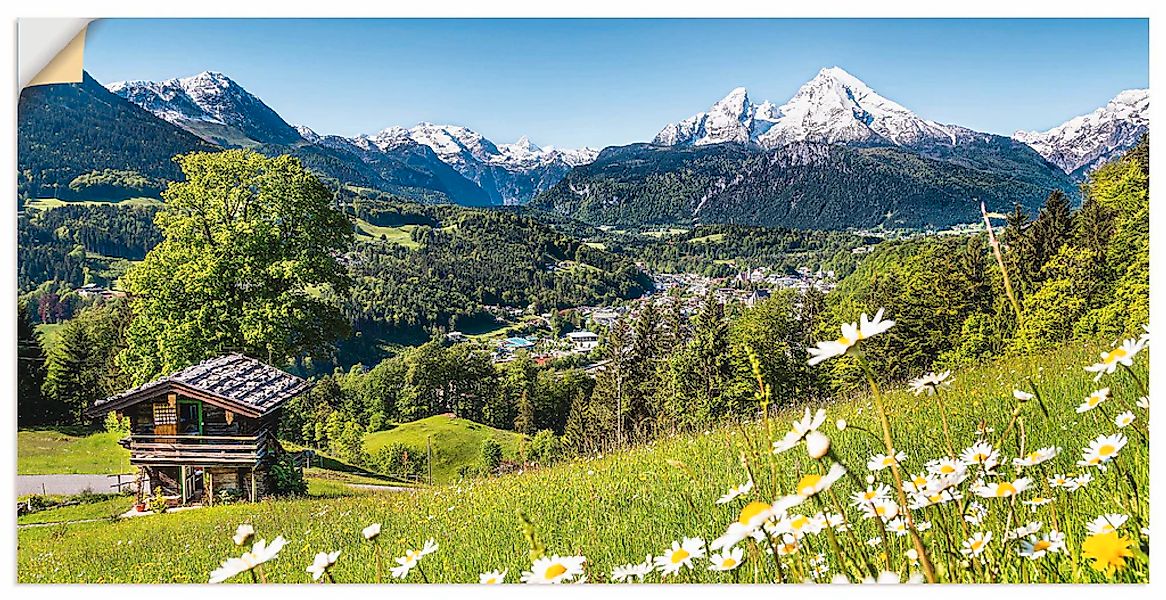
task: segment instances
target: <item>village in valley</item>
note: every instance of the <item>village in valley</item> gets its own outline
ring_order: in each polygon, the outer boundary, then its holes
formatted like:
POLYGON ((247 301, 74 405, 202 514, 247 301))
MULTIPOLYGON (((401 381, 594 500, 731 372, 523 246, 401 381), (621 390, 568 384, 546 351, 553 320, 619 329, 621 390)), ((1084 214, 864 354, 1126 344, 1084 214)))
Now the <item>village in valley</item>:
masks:
MULTIPOLYGON (((688 319, 695 315, 709 294, 726 307, 751 308, 770 297, 772 291, 785 289, 803 292, 811 286, 825 294, 836 285, 835 272, 800 268, 794 274, 776 272, 766 267, 756 267, 739 272, 733 277, 711 277, 689 273, 648 273, 655 289, 639 298, 605 306, 582 306, 535 314, 519 308, 485 307, 494 317, 497 328, 486 334, 471 335, 455 330, 444 334, 449 343, 479 343, 490 349, 495 363, 504 363, 514 360, 518 352, 527 352, 537 364, 544 365, 556 359, 575 356, 582 358, 588 372, 603 368, 602 361, 594 360, 593 351, 598 349, 605 334, 618 320, 634 318, 645 304, 652 304, 661 309, 670 308, 679 303, 679 312, 688 319)), ((868 251, 866 247, 858 247, 859 252, 868 251)))

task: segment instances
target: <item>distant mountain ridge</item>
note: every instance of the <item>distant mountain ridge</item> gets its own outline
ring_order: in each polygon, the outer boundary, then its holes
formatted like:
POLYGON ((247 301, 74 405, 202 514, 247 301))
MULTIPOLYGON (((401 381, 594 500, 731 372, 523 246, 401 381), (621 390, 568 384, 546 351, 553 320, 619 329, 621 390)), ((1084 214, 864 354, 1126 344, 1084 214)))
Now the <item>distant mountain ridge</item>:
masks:
MULTIPOLYGON (((806 226, 805 206, 822 215, 834 214, 827 190, 868 197, 870 207, 848 197, 832 200, 861 217, 862 225, 931 226, 953 221, 920 203, 954 207, 952 193, 1003 200, 1005 186, 1014 185, 1016 200, 1030 207, 1041 191, 1060 189, 1078 199, 1076 183, 1083 173, 1123 151, 1148 129, 1148 91, 1125 91, 1106 106, 1044 133, 1017 132, 1016 139, 929 120, 882 96, 838 66, 820 70, 785 103, 753 102, 745 88, 736 88, 706 111, 664 127, 651 143, 595 150, 540 147, 523 137, 511 144, 497 144, 468 127, 424 122, 410 128, 396 126, 353 137, 319 134, 306 126, 288 124, 277 112, 224 74, 211 72, 159 82, 133 81, 110 84, 108 92, 87 75, 84 83, 26 89, 21 97, 21 197, 109 192, 127 198, 163 188, 166 180, 180 175, 169 157, 179 152, 241 146, 269 154, 291 154, 331 184, 430 203, 450 202, 470 206, 522 205, 533 200, 538 207, 598 224, 627 221, 629 217, 806 226), (756 194, 755 203, 774 198, 797 205, 785 208, 725 199, 745 188, 756 194), (737 150, 691 152, 723 145, 738 146, 737 150), (134 130, 146 143, 127 137, 126 128, 134 130), (690 170, 717 174, 706 180, 690 170)), ((823 218, 823 226, 842 226, 841 219, 823 218)))
POLYGON ((1143 135, 1149 132, 1149 89, 1132 89, 1122 91, 1105 105, 1088 114, 1075 117, 1058 126, 1044 132, 1016 131, 1013 137, 1029 145, 1047 159, 1071 175, 1080 177, 1104 163, 1117 158, 1136 145, 1143 135))
MULTIPOLYGON (((1057 170, 1061 187, 1026 181, 894 146, 852 146, 814 142, 795 142, 771 149, 733 143, 669 147, 648 143, 605 149, 593 163, 573 169, 561 182, 531 202, 532 208, 572 217, 594 225, 630 226, 680 224, 687 226, 714 223, 817 229, 842 229, 943 227, 977 220, 981 200, 992 210, 1006 211, 1018 202, 1031 211, 1038 207, 1053 188, 1074 196, 1076 186, 1057 170)), ((981 161, 990 162, 991 154, 986 154, 981 161)))
POLYGON ((214 144, 222 146, 248 146, 265 143, 292 144, 300 141, 300 135, 273 110, 256 97, 222 73, 206 71, 193 76, 157 82, 145 81, 125 81, 109 84, 106 88, 164 120, 175 124, 214 144))
POLYGON ((526 203, 535 195, 558 182, 572 167, 591 161, 599 152, 594 149, 563 150, 552 147, 540 148, 524 137, 513 144, 498 145, 468 127, 422 123, 410 129, 394 126, 370 135, 361 135, 351 138, 318 134, 306 126, 290 126, 273 110, 223 73, 205 72, 196 75, 159 82, 128 81, 109 84, 109 90, 159 117, 219 146, 266 147, 269 151, 284 147, 287 152, 314 164, 323 175, 425 201, 439 200, 474 206, 526 203), (468 180, 469 185, 452 180, 448 168, 468 180), (331 152, 321 152, 306 145, 322 146, 331 152), (359 159, 363 165, 341 163, 359 159), (421 151, 418 146, 427 147, 431 152, 421 151))

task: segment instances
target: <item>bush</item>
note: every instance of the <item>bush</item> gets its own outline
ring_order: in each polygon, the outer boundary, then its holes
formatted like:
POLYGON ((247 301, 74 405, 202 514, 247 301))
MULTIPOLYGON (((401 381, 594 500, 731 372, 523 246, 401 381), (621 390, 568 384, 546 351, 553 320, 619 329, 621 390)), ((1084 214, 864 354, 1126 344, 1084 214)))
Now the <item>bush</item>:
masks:
POLYGON ((427 468, 427 461, 425 453, 413 449, 400 443, 396 442, 383 447, 377 450, 371 460, 372 466, 376 472, 404 479, 423 475, 427 468))
POLYGON ((104 423, 104 427, 107 432, 118 435, 120 437, 129 436, 131 427, 129 417, 119 417, 117 411, 110 411, 106 416, 104 423))
POLYGON ((301 496, 306 494, 308 486, 303 476, 303 471, 293 461, 289 454, 283 453, 272 466, 270 472, 272 487, 272 495, 279 496, 301 496))
POLYGON ((496 441, 492 439, 486 439, 483 443, 481 450, 482 465, 486 473, 492 473, 496 472, 502 462, 503 454, 501 445, 496 441))
POLYGON ((554 434, 552 430, 540 430, 532 439, 529 446, 528 455, 530 460, 541 465, 550 465, 561 457, 561 448, 560 439, 554 434))

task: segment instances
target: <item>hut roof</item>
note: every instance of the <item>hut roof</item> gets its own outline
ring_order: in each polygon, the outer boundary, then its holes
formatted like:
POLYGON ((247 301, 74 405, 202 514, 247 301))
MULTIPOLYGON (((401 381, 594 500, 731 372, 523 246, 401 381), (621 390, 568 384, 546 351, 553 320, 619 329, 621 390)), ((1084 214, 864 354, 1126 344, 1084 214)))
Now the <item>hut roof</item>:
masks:
POLYGON ((282 403, 304 391, 309 385, 306 380, 255 359, 238 354, 230 354, 210 359, 97 402, 85 412, 90 417, 130 405, 171 391, 210 402, 251 417, 259 417, 279 407, 282 403))

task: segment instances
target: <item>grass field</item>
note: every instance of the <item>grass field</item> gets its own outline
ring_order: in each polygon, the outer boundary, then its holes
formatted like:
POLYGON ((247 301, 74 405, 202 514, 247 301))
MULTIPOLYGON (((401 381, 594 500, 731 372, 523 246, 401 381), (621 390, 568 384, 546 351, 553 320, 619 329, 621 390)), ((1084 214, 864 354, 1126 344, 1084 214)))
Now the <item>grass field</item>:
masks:
MULTIPOLYGON (((673 435, 628 451, 510 475, 406 493, 241 504, 125 521, 23 529, 18 534, 18 580, 22 582, 203 582, 223 559, 240 554, 230 539, 238 523, 252 523, 263 539, 283 535, 290 543, 265 568, 270 581, 307 582, 304 570, 318 551, 343 551, 332 573, 340 582, 375 581, 373 546, 361 538, 360 529, 375 521, 384 524, 380 542, 385 563, 432 537, 441 549, 422 560, 428 581, 475 582, 482 571, 507 568, 511 583, 531 563, 515 511, 528 514, 548 554, 585 554, 589 582, 607 581, 614 567, 660 554, 683 537, 717 538, 737 516, 744 501, 715 504, 724 491, 749 479, 739 456, 751 457, 756 484, 750 499, 771 500, 780 492, 789 493, 802 475, 817 468, 800 447, 782 454, 768 467, 768 440, 760 423, 688 434, 673 435)), ((1001 471, 1012 478, 1015 438, 999 443, 1016 405, 1011 392, 1031 373, 1050 412, 1046 418, 1034 401, 1020 405, 1026 451, 1047 445, 1064 448, 1055 458, 1026 472, 1035 484, 1019 498, 1051 497, 1053 502, 1033 508, 1005 499, 970 496, 988 511, 978 526, 964 521, 955 502, 915 510, 916 519, 933 524, 920 535, 932 554, 939 581, 1147 581, 1148 567, 1136 544, 1130 565, 1107 578, 1080 555, 1087 522, 1106 512, 1133 515, 1120 530, 1137 541, 1149 507, 1144 493, 1131 500, 1117 481, 1124 475, 1141 491, 1147 490, 1148 468, 1144 408, 1134 408, 1136 424, 1123 430, 1130 442, 1105 472, 1090 468, 1095 481, 1075 491, 1048 488, 1044 479, 1055 473, 1081 473, 1075 464, 1084 446, 1097 435, 1114 433, 1113 413, 1132 405, 1137 394, 1131 378, 1119 371, 1096 385, 1082 367, 1096 361, 1098 346, 1074 343, 1033 359, 1012 359, 954 374, 952 386, 942 392, 957 450, 984 438, 1000 450, 1001 471), (1032 520, 1065 533, 1065 549, 1034 562, 1017 556, 1017 541, 1004 542, 1005 531, 1032 520), (987 551, 971 563, 959 552, 961 541, 976 531, 993 531, 987 551), (1115 396, 1083 416, 1075 411, 1085 396, 1103 384, 1111 387, 1115 396)), ((887 483, 889 470, 868 472, 866 461, 881 448, 878 422, 869 397, 863 396, 826 405, 828 417, 821 430, 831 437, 833 455, 854 473, 858 482, 843 478, 831 489, 852 528, 836 538, 851 563, 891 561, 893 572, 917 572, 905 556, 911 539, 891 533, 882 541, 876 519, 865 519, 847 500, 868 473, 887 483), (849 424, 840 432, 832 424, 842 418, 849 424)), ((884 394, 897 448, 907 454, 901 463, 908 474, 922 471, 924 461, 947 454, 934 398, 896 389, 884 394)), ((825 533, 803 537, 795 551, 782 558, 789 580, 824 579, 849 567, 831 552, 825 533), (810 560, 820 552, 828 554, 828 572, 814 577, 810 560)), ((727 573, 709 572, 707 558, 666 581, 693 582, 774 581, 773 560, 751 543, 744 543, 748 552, 741 567, 727 573)), ((802 410, 791 406, 773 424, 773 437, 780 437, 802 410)), ((414 445, 424 441, 426 428, 419 427, 407 437, 414 445)), ((1133 367, 1143 379, 1147 372, 1144 353, 1133 367)), ((809 503, 795 509, 810 515, 822 508, 809 503)), ((416 569, 405 581, 420 582, 416 569)), ((376 442, 386 444, 389 436, 377 434, 376 442)))
POLYGON ((410 249, 415 249, 421 246, 411 238, 412 231, 416 229, 417 225, 406 225, 391 227, 374 225, 363 220, 356 218, 357 232, 357 238, 366 241, 381 240, 397 244, 410 249))
POLYGON ((117 435, 104 432, 86 435, 76 435, 54 430, 31 430, 17 432, 18 475, 47 474, 114 474, 131 472, 129 461, 129 451, 117 445, 117 435))
POLYGON ((724 241, 725 233, 716 233, 708 235, 694 238, 688 241, 695 244, 698 243, 720 243, 724 241))
POLYGON ((463 466, 481 466, 480 454, 482 445, 486 439, 493 439, 501 445, 504 457, 511 459, 517 454, 520 436, 512 432, 499 430, 469 420, 454 418, 444 415, 437 415, 416 421, 399 425, 393 429, 373 433, 366 436, 365 447, 370 454, 393 443, 400 443, 421 452, 426 452, 427 442, 431 442, 433 450, 433 478, 435 483, 445 483, 458 480, 458 469, 463 466))
POLYGON ((69 205, 116 205, 120 207, 145 206, 159 206, 164 203, 159 199, 147 197, 139 197, 117 201, 91 200, 65 200, 54 198, 41 198, 28 200, 25 204, 26 207, 33 208, 40 210, 48 210, 69 205))
POLYGON ((19 526, 20 525, 56 523, 94 519, 104 519, 123 514, 133 506, 134 501, 132 497, 127 495, 109 495, 96 501, 46 510, 20 516, 16 519, 19 526))

